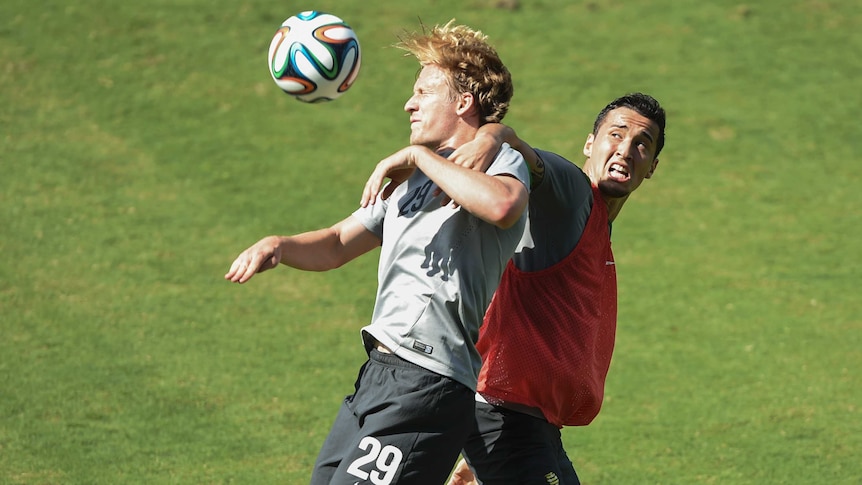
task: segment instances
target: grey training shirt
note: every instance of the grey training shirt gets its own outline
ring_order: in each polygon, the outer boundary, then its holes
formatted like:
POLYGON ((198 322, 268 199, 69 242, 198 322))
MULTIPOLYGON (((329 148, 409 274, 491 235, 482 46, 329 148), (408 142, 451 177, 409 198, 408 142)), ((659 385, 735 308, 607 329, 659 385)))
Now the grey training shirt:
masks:
MULTIPOLYGON (((380 237, 382 242, 378 272, 378 291, 371 322, 361 330, 367 349, 373 337, 400 357, 429 370, 451 378, 475 390, 481 361, 475 345, 484 314, 499 283, 503 271, 523 234, 526 212, 511 228, 503 229, 482 220, 460 207, 440 206, 443 195, 433 196, 437 185, 417 169, 410 178, 399 186, 387 200, 377 200, 374 205, 357 210, 354 214, 368 230, 380 237)), ((505 143, 486 173, 490 175, 509 174, 529 186, 529 173, 522 156, 505 143)))

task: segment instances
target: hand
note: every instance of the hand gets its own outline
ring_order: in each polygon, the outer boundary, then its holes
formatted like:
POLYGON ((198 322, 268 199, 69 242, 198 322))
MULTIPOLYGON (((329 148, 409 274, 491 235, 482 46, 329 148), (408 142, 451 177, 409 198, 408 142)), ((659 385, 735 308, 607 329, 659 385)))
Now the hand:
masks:
POLYGON ((453 152, 448 158, 457 165, 483 172, 487 170, 493 162, 501 147, 501 143, 491 136, 477 136, 475 139, 462 145, 453 152))
MULTIPOLYGON (((485 172, 493 162, 502 144, 492 136, 477 136, 475 139, 462 145, 447 158, 457 165, 478 171, 485 172)), ((447 204, 452 201, 447 195, 442 199, 442 206, 447 204)), ((438 187, 432 195, 436 196, 440 195, 441 191, 438 187)))
POLYGON ((415 161, 416 151, 422 147, 414 146, 408 146, 380 161, 366 183, 363 192, 360 204, 363 208, 373 204, 379 194, 382 200, 387 199, 397 187, 411 176, 416 168, 415 161), (379 193, 386 177, 391 181, 383 187, 383 192, 379 193))
POLYGON ((282 258, 280 243, 280 238, 277 236, 269 236, 261 240, 241 253, 234 261, 225 277, 226 280, 238 283, 243 283, 247 281, 255 274, 277 267, 282 258))
POLYGON ((478 483, 475 476, 463 458, 461 458, 455 468, 447 485, 478 485, 478 483))

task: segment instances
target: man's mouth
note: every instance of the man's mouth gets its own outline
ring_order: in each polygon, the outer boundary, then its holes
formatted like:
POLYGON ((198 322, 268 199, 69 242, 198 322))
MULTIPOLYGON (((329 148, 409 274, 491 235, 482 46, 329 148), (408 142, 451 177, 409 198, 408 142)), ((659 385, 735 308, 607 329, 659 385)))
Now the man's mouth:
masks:
POLYGON ((619 182, 625 182, 629 180, 630 176, 628 169, 625 165, 614 162, 615 163, 611 163, 608 169, 608 177, 612 180, 619 182))

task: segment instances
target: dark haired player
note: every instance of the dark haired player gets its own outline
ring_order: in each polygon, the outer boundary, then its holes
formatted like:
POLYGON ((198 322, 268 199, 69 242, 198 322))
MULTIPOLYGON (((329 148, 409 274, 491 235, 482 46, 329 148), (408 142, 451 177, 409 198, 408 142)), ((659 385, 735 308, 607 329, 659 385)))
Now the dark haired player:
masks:
MULTIPOLYGON (((483 358, 477 393, 477 425, 462 453, 483 485, 530 484, 579 484, 578 476, 562 445, 560 427, 589 424, 599 412, 615 340, 617 297, 615 264, 610 242, 611 224, 632 192, 654 173, 665 138, 665 112, 654 98, 637 92, 614 100, 600 112, 582 150, 587 158, 582 170, 555 153, 532 149, 509 128, 499 124, 486 125, 473 145, 466 145, 452 156, 467 164, 482 163, 504 140, 522 153, 530 166, 533 180, 529 204, 529 218, 523 241, 508 265, 483 322, 477 347, 483 358)), ((453 485, 475 483, 471 471, 462 460, 449 483, 453 485)))

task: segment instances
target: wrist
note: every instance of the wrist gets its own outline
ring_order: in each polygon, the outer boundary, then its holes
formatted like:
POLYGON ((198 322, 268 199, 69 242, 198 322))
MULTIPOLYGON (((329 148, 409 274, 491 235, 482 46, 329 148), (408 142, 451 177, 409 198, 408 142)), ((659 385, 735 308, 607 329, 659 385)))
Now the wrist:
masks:
POLYGON ((485 139, 497 145, 500 145, 506 141, 505 130, 506 126, 499 123, 487 123, 478 130, 475 139, 485 139))

